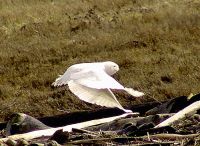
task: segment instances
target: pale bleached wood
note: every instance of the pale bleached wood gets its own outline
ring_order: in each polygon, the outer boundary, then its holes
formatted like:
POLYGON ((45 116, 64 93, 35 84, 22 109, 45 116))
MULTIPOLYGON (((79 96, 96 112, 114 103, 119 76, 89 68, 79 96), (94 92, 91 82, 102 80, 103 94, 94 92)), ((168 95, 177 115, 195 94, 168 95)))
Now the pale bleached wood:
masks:
POLYGON ((156 126, 154 127, 157 128, 171 125, 175 122, 184 118, 188 116, 196 113, 196 111, 200 109, 200 101, 197 101, 193 103, 188 106, 182 110, 175 114, 171 117, 162 122, 156 126))
POLYGON ((9 139, 15 140, 22 139, 22 138, 28 140, 44 136, 50 136, 54 134, 57 130, 63 129, 63 131, 66 131, 71 132, 72 130, 72 128, 83 128, 96 125, 112 121, 120 118, 125 117, 129 115, 134 115, 134 113, 126 113, 119 116, 116 116, 112 117, 99 119, 95 120, 88 121, 75 124, 73 124, 61 127, 56 128, 52 128, 48 129, 35 131, 22 134, 18 134, 9 136, 6 138, 2 138, 1 137, 0 142, 4 142, 8 140, 9 139))

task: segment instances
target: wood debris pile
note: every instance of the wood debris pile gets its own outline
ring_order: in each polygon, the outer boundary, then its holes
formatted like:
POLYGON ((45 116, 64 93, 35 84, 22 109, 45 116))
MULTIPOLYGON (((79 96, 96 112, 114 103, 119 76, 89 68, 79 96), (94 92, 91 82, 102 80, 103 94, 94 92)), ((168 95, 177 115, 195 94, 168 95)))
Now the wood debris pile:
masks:
POLYGON ((17 113, 12 116, 9 122, 0 124, 1 132, 0 145, 10 146, 29 145, 128 145, 132 144, 143 145, 149 144, 170 145, 200 145, 200 94, 190 97, 182 96, 163 103, 157 106, 153 103, 151 103, 131 108, 135 113, 125 113, 118 109, 102 109, 94 111, 86 111, 59 115, 52 117, 47 117, 39 119, 38 120, 30 116, 21 113, 17 113), (156 106, 153 109, 152 106, 156 106))

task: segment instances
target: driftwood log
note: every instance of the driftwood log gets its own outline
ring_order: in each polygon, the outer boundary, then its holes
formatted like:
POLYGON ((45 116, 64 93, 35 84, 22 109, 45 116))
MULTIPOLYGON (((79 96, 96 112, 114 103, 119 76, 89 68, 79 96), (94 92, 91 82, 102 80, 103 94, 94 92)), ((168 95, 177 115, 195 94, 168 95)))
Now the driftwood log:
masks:
POLYGON ((82 140, 78 140, 70 142, 67 143, 70 144, 106 144, 115 142, 122 143, 130 143, 132 140, 132 144, 135 141, 138 146, 138 143, 144 143, 145 140, 146 144, 176 144, 174 143, 180 144, 180 142, 177 142, 186 139, 191 139, 195 138, 199 136, 199 134, 184 135, 174 134, 156 134, 154 135, 150 135, 139 137, 123 137, 105 138, 87 139, 82 140))
POLYGON ((156 128, 161 127, 168 126, 175 122, 184 118, 188 116, 194 115, 197 111, 198 110, 200 109, 200 101, 197 101, 193 103, 187 107, 177 113, 171 117, 161 123, 154 127, 156 128))
POLYGON ((134 113, 127 113, 123 114, 119 116, 112 117, 89 121, 75 124, 69 125, 63 127, 53 128, 42 130, 35 131, 22 134, 18 134, 9 136, 6 138, 2 138, 1 137, 0 142, 4 142, 8 140, 9 139, 17 140, 18 139, 23 139, 21 138, 28 140, 35 138, 41 137, 44 136, 50 136, 54 134, 57 130, 61 130, 70 132, 72 129, 73 128, 83 128, 91 126, 96 125, 103 123, 112 121, 119 118, 125 117, 129 115, 131 115, 134 113))

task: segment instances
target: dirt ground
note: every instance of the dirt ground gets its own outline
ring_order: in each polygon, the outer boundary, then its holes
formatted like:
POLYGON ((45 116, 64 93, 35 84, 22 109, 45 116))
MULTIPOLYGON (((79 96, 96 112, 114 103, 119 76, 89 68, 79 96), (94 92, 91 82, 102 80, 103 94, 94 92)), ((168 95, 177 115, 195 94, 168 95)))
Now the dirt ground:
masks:
POLYGON ((127 87, 132 87, 147 94, 139 99, 133 98, 123 93, 116 93, 117 97, 124 107, 149 101, 162 101, 183 95, 195 94, 199 92, 200 86, 200 1, 196 0, 153 0, 149 1, 133 0, 96 0, 84 0, 80 1, 74 0, 63 1, 45 0, 31 0, 27 1, 21 0, 0 0, 0 108, 0 122, 5 121, 10 114, 14 112, 22 112, 37 117, 59 114, 65 111, 70 112, 80 110, 92 109, 101 107, 88 104, 77 99, 66 87, 58 88, 52 88, 51 83, 71 65, 77 63, 85 62, 106 61, 108 60, 116 62, 120 67, 120 71, 113 77, 127 87))

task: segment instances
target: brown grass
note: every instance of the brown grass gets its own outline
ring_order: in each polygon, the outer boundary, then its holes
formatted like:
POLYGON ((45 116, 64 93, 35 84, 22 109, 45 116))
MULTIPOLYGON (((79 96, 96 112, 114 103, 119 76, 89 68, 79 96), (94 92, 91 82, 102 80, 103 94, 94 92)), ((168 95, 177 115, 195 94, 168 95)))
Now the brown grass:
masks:
MULTIPOLYGON (((58 74, 62 74, 70 65, 82 62, 89 62, 110 60, 119 64, 121 70, 114 76, 123 84, 145 92, 149 95, 139 100, 142 101, 148 101, 153 100, 151 97, 155 98, 160 101, 182 95, 189 95, 190 92, 198 93, 200 88, 200 47, 200 2, 197 0, 160 0, 143 1, 137 0, 128 1, 124 0, 104 0, 100 2, 98 0, 80 1, 73 0, 65 1, 42 0, 38 1, 31 0, 27 1, 23 0, 0 0, 0 99, 1 103, 0 108, 0 120, 3 121, 8 114, 15 112, 23 112, 37 117, 48 115, 57 114, 65 110, 69 111, 90 109, 95 107, 78 100, 66 88, 54 89, 49 86, 54 81, 58 74)), ((139 103, 139 101, 131 100, 122 94, 118 94, 120 100, 125 107, 130 105, 139 103)))

